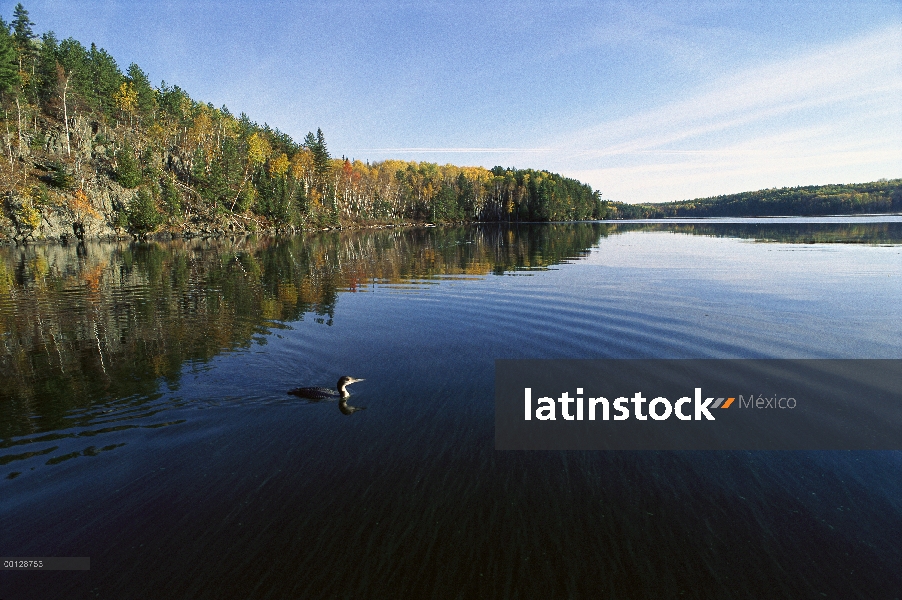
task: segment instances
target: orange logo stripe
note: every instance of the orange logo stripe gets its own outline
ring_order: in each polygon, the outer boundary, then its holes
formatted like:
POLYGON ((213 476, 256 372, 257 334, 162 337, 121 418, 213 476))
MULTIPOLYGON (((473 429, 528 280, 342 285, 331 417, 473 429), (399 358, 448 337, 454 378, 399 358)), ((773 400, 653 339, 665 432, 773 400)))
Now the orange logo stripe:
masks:
POLYGON ((723 409, 727 408, 732 404, 735 399, 736 398, 731 397, 727 399, 727 401, 719 408, 723 408, 723 409))

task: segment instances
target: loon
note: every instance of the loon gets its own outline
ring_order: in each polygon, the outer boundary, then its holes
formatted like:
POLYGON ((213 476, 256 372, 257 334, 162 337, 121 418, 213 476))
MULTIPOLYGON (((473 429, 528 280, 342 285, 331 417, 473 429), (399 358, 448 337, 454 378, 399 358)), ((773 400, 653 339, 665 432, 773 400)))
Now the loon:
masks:
POLYGON ((304 398, 315 400, 322 400, 326 399, 339 398, 343 400, 349 397, 351 394, 347 391, 346 386, 356 382, 364 381, 364 379, 358 379, 348 376, 343 376, 338 381, 336 386, 337 391, 329 388, 317 387, 311 387, 295 388, 286 393, 304 398))

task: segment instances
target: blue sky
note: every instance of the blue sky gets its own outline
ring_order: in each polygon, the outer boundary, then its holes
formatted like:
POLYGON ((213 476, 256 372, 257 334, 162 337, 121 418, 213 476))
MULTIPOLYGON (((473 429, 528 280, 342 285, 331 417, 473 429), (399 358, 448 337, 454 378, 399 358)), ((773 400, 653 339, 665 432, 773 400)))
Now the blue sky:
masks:
MULTIPOLYGON (((332 154, 373 161, 390 158, 470 165, 544 168, 586 181, 609 199, 629 202, 674 200, 771 187, 864 181, 902 176, 902 1, 867 2, 361 2, 153 2, 32 0, 24 3, 39 33, 48 30, 106 48, 124 68, 136 61, 157 85, 162 80, 186 89, 194 99, 221 105, 300 138, 321 126, 332 154)), ((15 3, 4 0, 0 6, 8 22, 15 3)))

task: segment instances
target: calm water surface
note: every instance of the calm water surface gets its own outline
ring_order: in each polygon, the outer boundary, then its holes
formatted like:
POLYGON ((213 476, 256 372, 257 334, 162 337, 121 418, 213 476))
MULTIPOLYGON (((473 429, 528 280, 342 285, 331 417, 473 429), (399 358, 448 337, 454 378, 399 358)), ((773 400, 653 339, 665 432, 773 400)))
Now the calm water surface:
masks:
POLYGON ((7 556, 90 556, 90 572, 0 572, 1 598, 377 598, 722 597, 899 598, 902 590, 902 452, 495 452, 493 362, 496 358, 902 358, 902 217, 546 225, 336 233, 291 239, 0 248, 0 554, 7 556), (353 386, 350 404, 367 410, 343 415, 337 402, 306 402, 284 393, 299 385, 330 386, 344 374, 367 379, 353 386))

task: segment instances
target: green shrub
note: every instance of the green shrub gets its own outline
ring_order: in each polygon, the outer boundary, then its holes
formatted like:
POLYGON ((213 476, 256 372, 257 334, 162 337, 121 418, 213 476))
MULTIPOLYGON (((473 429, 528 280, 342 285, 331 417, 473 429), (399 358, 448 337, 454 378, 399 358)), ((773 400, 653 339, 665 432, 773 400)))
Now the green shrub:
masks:
POLYGON ((153 198, 149 191, 145 188, 140 188, 130 203, 127 209, 127 228, 130 233, 139 237, 143 237, 157 229, 163 221, 163 217, 159 211, 153 198))
POLYGON ((240 213, 244 213, 251 207, 256 205, 258 196, 257 191, 249 181, 241 190, 234 205, 235 212, 240 213))
POLYGON ((33 199, 33 203, 40 211, 44 207, 50 205, 51 199, 46 185, 43 184, 33 185, 31 192, 31 198, 33 199))
POLYGON ((162 205, 168 214, 170 218, 176 218, 181 215, 182 207, 182 200, 178 190, 174 182, 168 178, 163 180, 161 192, 162 205))
POLYGON ((70 190, 74 185, 74 179, 71 172, 66 165, 60 162, 53 162, 50 167, 49 182, 54 186, 62 190, 70 190))
POLYGON ((135 159, 134 152, 129 144, 126 143, 116 154, 116 179, 124 188, 134 188, 141 184, 142 180, 142 173, 137 160, 135 159))
POLYGON ((32 138, 30 144, 32 150, 37 151, 41 151, 46 143, 46 137, 43 131, 38 131, 32 138))

